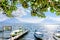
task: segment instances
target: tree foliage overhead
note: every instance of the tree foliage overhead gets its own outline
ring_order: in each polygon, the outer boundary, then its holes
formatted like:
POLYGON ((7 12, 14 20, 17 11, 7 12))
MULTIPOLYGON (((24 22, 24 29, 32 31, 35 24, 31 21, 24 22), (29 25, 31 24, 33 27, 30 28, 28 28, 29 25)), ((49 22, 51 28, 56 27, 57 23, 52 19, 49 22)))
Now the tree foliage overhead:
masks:
POLYGON ((49 7, 50 7, 50 12, 54 13, 55 11, 56 13, 56 15, 60 15, 60 0, 55 1, 57 0, 0 0, 0 11, 2 9, 7 16, 12 17, 12 14, 11 14, 13 10, 16 10, 17 9, 16 5, 19 3, 23 5, 22 6, 25 8, 31 7, 32 11, 31 9, 31 14, 32 16, 36 16, 44 18, 46 17, 44 12, 47 12, 49 7))

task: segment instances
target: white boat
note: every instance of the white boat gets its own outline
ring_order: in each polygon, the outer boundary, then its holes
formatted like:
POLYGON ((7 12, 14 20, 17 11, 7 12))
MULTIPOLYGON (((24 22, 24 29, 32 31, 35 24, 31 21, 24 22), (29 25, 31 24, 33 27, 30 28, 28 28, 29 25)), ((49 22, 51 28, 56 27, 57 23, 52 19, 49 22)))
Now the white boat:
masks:
POLYGON ((36 31, 34 34, 35 38, 38 40, 42 40, 44 35, 42 34, 44 33, 38 32, 36 31))
POLYGON ((29 31, 25 29, 17 29, 19 30, 12 31, 11 34, 11 38, 7 40, 13 40, 17 39, 21 36, 27 33, 29 31))
POLYGON ((54 39, 56 40, 60 40, 60 33, 54 33, 53 36, 54 39))

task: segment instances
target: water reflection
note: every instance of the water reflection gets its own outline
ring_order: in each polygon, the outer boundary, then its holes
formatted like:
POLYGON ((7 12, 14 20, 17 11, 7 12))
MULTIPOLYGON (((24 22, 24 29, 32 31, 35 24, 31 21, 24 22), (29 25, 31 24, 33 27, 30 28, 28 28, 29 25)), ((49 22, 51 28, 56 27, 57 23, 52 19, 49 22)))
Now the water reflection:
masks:
POLYGON ((58 30, 56 29, 60 26, 58 25, 52 25, 48 24, 50 25, 44 25, 47 31, 48 39, 51 40, 52 39, 53 40, 53 34, 58 30))

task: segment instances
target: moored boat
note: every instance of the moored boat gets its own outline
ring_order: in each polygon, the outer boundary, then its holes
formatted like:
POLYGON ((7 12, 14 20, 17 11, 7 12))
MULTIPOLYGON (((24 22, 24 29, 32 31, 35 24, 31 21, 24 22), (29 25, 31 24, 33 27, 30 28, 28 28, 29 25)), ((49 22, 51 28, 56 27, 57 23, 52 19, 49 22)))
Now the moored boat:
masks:
POLYGON ((43 33, 36 31, 34 33, 34 37, 38 40, 43 40, 43 35, 44 37, 43 33))
POLYGON ((17 30, 11 32, 11 38, 8 40, 13 40, 17 39, 23 35, 29 32, 28 31, 27 29, 23 29, 21 28, 17 30))
POLYGON ((53 38, 56 40, 60 40, 60 32, 55 33, 53 34, 53 38))

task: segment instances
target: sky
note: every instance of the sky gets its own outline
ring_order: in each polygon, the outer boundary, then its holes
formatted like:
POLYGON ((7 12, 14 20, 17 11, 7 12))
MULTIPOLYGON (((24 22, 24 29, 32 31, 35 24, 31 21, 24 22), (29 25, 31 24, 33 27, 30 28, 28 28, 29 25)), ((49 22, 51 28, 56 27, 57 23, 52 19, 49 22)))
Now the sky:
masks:
MULTIPOLYGON (((17 22, 18 24, 18 22, 29 23, 58 23, 59 25, 60 20, 60 16, 56 16, 55 13, 51 13, 50 11, 46 12, 45 11, 46 18, 33 17, 32 17, 30 12, 31 8, 25 9, 20 5, 22 4, 18 4, 17 6, 17 10, 12 12, 12 15, 15 17, 11 18, 7 17, 4 13, 3 15, 1 11, 0 14, 0 22, 7 22, 8 24, 8 21, 12 22, 13 21, 17 22)), ((49 9, 48 8, 48 10, 49 10, 49 9)))

